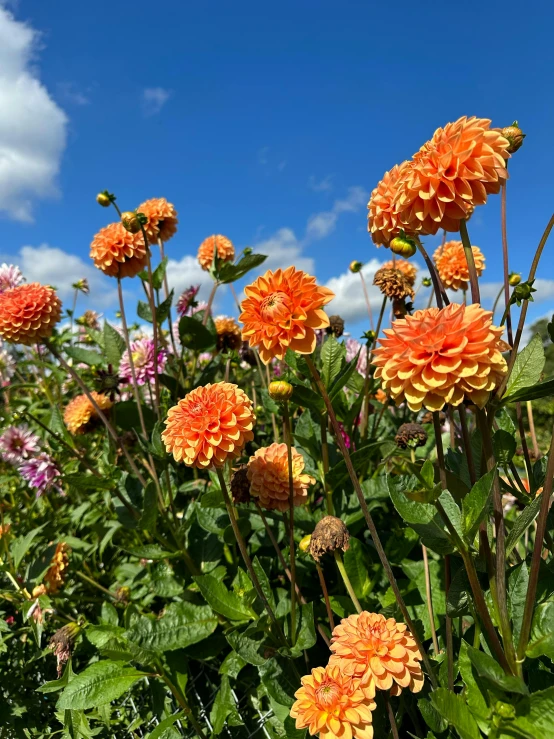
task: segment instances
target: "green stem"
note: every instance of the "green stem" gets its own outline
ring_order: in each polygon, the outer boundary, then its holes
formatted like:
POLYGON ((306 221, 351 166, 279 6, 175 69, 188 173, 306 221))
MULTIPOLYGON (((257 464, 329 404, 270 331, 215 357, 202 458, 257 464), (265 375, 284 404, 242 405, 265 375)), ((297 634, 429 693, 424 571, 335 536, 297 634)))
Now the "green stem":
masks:
POLYGON ((372 311, 369 297, 365 280, 364 276, 362 271, 360 270, 359 274, 361 279, 364 295, 368 313, 371 329, 374 330, 374 324, 372 311))
POLYGON ((150 305, 150 310, 152 315, 153 327, 154 361, 154 377, 155 399, 155 407, 158 421, 161 421, 160 402, 160 392, 158 368, 158 353, 159 349, 158 336, 158 325, 156 307, 154 299, 154 293, 153 280, 150 251, 146 234, 143 225, 141 228, 146 248, 148 277, 149 285, 148 297, 150 305))
POLYGON ((363 610, 358 600, 346 570, 340 553, 336 548, 333 553, 338 568, 346 588, 354 606, 358 614, 363 610))
POLYGON ((399 739, 398 729, 397 727, 393 709, 392 708, 389 697, 389 691, 383 691, 383 695, 391 728, 393 739, 399 739))
POLYGON ((395 577, 385 552, 372 517, 368 509, 360 483, 353 466, 348 450, 345 445, 333 407, 325 386, 310 356, 306 354, 306 361, 319 391, 324 400, 334 432, 336 442, 342 454, 365 519, 377 552, 406 623, 411 632, 421 654, 432 684, 434 688, 439 687, 430 661, 426 651, 419 637, 402 596, 395 577))
POLYGON ((418 242, 417 246, 425 261, 432 280, 438 308, 441 309, 444 305, 448 305, 450 301, 447 296, 435 266, 426 251, 422 244, 418 242))
POLYGON ((158 663, 158 668, 160 671, 162 679, 165 683, 183 710, 187 718, 192 725, 196 733, 200 739, 205 739, 205 735, 202 726, 195 717, 182 691, 175 686, 165 672, 161 663, 158 663))
POLYGON ((481 301, 477 275, 473 253, 469 236, 467 229, 467 225, 466 221, 462 219, 460 222, 460 233, 465 255, 467 261, 469 274, 472 300, 473 303, 481 304, 481 301))
POLYGON ((295 552, 294 529, 294 493, 291 430, 290 418, 288 406, 288 401, 283 402, 283 414, 285 437, 285 442, 287 447, 288 467, 289 499, 289 547, 291 582, 291 642, 294 647, 296 640, 296 571, 295 552))

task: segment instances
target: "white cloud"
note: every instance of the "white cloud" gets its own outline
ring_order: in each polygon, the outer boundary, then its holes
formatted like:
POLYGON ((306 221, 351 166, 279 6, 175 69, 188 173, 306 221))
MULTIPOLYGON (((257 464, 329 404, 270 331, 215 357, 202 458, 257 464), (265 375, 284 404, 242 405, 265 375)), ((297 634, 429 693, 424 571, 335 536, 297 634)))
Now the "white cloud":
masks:
POLYGON ((117 304, 117 294, 115 281, 105 276, 93 266, 92 262, 83 260, 80 256, 66 252, 59 248, 43 244, 37 247, 31 246, 23 246, 17 255, 10 255, 0 254, 0 262, 14 263, 19 266, 27 282, 38 282, 55 286, 60 297, 66 303, 65 307, 71 307, 68 303, 72 300, 74 291, 71 284, 85 277, 89 282, 90 292, 89 296, 80 295, 78 304, 83 305, 83 301, 91 303, 89 307, 106 308, 117 304))
POLYGON ((336 199, 330 211, 322 211, 309 217, 306 232, 306 238, 309 240, 315 240, 324 238, 332 232, 336 227, 338 217, 341 213, 348 212, 356 212, 367 203, 368 196, 366 192, 362 187, 356 186, 349 188, 345 199, 336 199))
POLYGON ((155 87, 153 88, 147 88, 143 90, 142 104, 144 115, 148 117, 159 114, 162 109, 172 95, 172 91, 161 87, 155 87))
MULTIPOLYGON (((327 313, 340 315, 344 320, 351 323, 362 320, 367 319, 367 307, 361 282, 360 275, 347 271, 339 276, 331 278, 325 285, 335 293, 335 297, 326 308, 327 313)), ((372 285, 373 276, 382 264, 378 259, 373 259, 365 264, 362 270, 365 280, 375 321, 382 302, 382 295, 378 289, 372 285)))
MULTIPOLYGON (((180 260, 169 259, 167 267, 167 276, 169 289, 175 289, 174 306, 181 292, 193 285, 200 285, 200 289, 196 300, 207 301, 214 283, 208 273, 201 268, 197 260, 196 256, 186 255, 180 260)), ((213 307, 213 312, 217 313, 221 304, 225 301, 227 290, 226 285, 220 285, 217 291, 213 307)))
POLYGON ((313 175, 311 175, 308 181, 308 187, 315 192, 326 192, 331 191, 333 187, 332 182, 333 175, 326 175, 323 179, 319 180, 313 175))
POLYGON ((38 33, 29 25, 15 20, 14 15, 0 6, 0 210, 15 220, 31 221, 33 199, 57 197, 59 193, 56 182, 62 153, 65 147, 67 118, 64 113, 56 104, 38 78, 35 57, 38 43, 38 33))
POLYGON ((305 271, 309 273, 313 273, 314 267, 314 260, 310 257, 302 256, 303 245, 297 238, 293 230, 289 228, 281 228, 274 234, 267 239, 257 243, 254 248, 255 252, 268 255, 267 260, 263 264, 263 272, 267 269, 275 270, 279 268, 286 268, 294 264, 296 268, 305 271))

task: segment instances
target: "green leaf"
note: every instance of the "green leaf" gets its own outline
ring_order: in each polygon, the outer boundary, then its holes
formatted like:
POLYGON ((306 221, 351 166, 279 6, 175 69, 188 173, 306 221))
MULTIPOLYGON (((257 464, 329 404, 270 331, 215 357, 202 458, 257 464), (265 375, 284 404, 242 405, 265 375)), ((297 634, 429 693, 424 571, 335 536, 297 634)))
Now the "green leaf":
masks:
POLYGON ((112 364, 115 368, 119 367, 120 360, 126 348, 125 341, 118 331, 105 320, 103 329, 104 351, 108 363, 112 364))
POLYGON ((324 402, 321 396, 309 387, 302 384, 293 384, 293 393, 291 398, 291 402, 314 411, 319 412, 323 409, 324 402))
POLYGON ((168 318, 172 303, 173 300, 174 290, 172 289, 168 296, 156 309, 156 316, 157 322, 160 326, 168 318))
POLYGON ((313 603, 309 603, 301 606, 300 628, 298 632, 296 642, 292 651, 293 656, 300 655, 303 651, 311 648, 316 643, 317 639, 315 629, 315 624, 313 610, 313 603))
POLYGON ((520 634, 529 580, 529 576, 526 563, 522 562, 509 570, 508 575, 508 609, 512 624, 513 637, 514 645, 518 643, 520 634))
POLYGON ((152 313, 149 304, 141 300, 139 300, 137 304, 137 316, 149 323, 153 323, 152 313))
POLYGON ((28 532, 26 535, 16 538, 11 544, 10 550, 14 563, 15 570, 17 570, 23 558, 28 552, 33 541, 47 524, 44 524, 28 532))
POLYGON ((225 634, 226 639, 235 652, 247 663, 257 666, 264 665, 271 655, 271 652, 267 653, 265 645, 266 634, 259 631, 257 626, 252 626, 242 632, 236 631, 229 632, 225 634))
POLYGON ((476 482, 469 493, 462 501, 462 529, 467 542, 472 543, 476 534, 480 524, 486 517, 491 510, 493 485, 496 473, 496 465, 492 470, 487 473, 476 482))
POLYGON ((234 651, 229 652, 223 661, 219 670, 220 674, 229 676, 233 678, 236 678, 242 669, 247 663, 240 655, 234 651))
POLYGON ((436 514, 436 510, 433 505, 411 500, 406 496, 407 492, 411 492, 422 485, 415 476, 397 476, 387 475, 387 482, 391 499, 396 509, 405 522, 409 524, 427 524, 431 522, 436 514))
MULTIPOLYGON (((135 400, 128 400, 117 403, 116 417, 118 427, 125 431, 134 431, 140 429, 140 420, 137 405, 135 400)), ((156 420, 155 416, 151 408, 143 404, 141 406, 147 431, 151 430, 155 424, 156 420)))
POLYGON ((485 729, 488 731, 489 725, 490 709, 488 703, 487 691, 478 675, 477 671, 473 667, 468 655, 468 643, 462 639, 460 645, 459 659, 458 661, 460 673, 465 684, 467 703, 470 709, 481 729, 485 729))
POLYGON ((517 445, 514 434, 502 429, 498 429, 493 436, 493 444, 494 456, 498 464, 506 466, 510 463, 516 451, 517 445))
POLYGON ((545 355, 542 340, 538 332, 517 356, 510 377, 503 400, 504 401, 521 389, 535 385, 539 382, 545 363, 545 355))
POLYGON ((183 346, 194 351, 201 352, 215 347, 217 339, 213 333, 197 319, 191 316, 183 316, 179 322, 179 335, 181 343, 183 346))
POLYGON ((499 691, 514 692, 523 695, 528 695, 528 689, 522 679, 514 676, 506 675, 503 669, 491 656, 468 645, 467 650, 468 656, 473 666, 486 685, 493 690, 499 691))
POLYGON ((242 257, 240 261, 236 264, 225 262, 219 267, 218 276, 219 282, 224 283, 234 282, 248 273, 248 272, 262 264, 268 257, 262 254, 249 254, 242 257))
POLYGON ((218 621, 209 606, 199 606, 186 602, 170 603, 162 617, 158 619, 153 619, 143 616, 134 619, 126 634, 128 639, 143 649, 156 652, 164 652, 187 647, 209 637, 216 629, 218 621))
POLYGON ((158 724, 154 730, 147 735, 147 739, 162 739, 162 736, 166 730, 172 726, 178 721, 182 719, 185 715, 184 711, 178 711, 177 713, 173 714, 162 721, 158 724))
POLYGON ((439 688, 431 693, 430 698, 434 707, 443 718, 455 727, 462 739, 481 739, 481 734, 477 724, 466 703, 461 695, 452 693, 445 688, 439 688))
MULTIPOLYGON (((358 449, 350 455, 352 463, 356 472, 360 472, 366 465, 379 448, 381 442, 377 442, 365 446, 358 449)), ((350 477, 343 458, 330 469, 326 477, 327 484, 332 488, 335 489, 343 485, 350 477)))
POLYGON ((211 575, 193 576, 193 581, 197 584, 204 598, 215 611, 232 620, 241 621, 248 620, 256 618, 256 613, 238 596, 226 588, 224 584, 211 575))
POLYGON ((178 557, 180 552, 173 552, 162 549, 159 545, 153 544, 147 544, 142 546, 133 548, 126 548, 122 547, 123 551, 127 552, 140 559, 160 560, 164 559, 178 557))
POLYGON ((214 701, 210 715, 210 722, 212 725, 213 734, 216 736, 220 734, 223 729, 228 718, 233 714, 238 718, 236 706, 232 693, 229 678, 224 674, 221 679, 221 685, 214 701))
POLYGON ((538 515, 540 510, 542 496, 538 496, 527 506, 526 506, 516 519, 514 524, 506 540, 506 556, 507 558, 518 542, 520 538, 538 515))
POLYGON ((57 703, 57 710, 84 710, 108 703, 118 698, 130 689, 132 685, 147 674, 127 665, 126 663, 107 660, 94 663, 81 673, 75 676, 64 690, 57 703))
POLYGON ((501 402, 506 402, 529 401, 543 398, 549 396, 554 395, 554 378, 549 379, 538 383, 530 387, 524 387, 514 393, 508 397, 504 396, 501 402))
POLYGON ((152 274, 152 284, 155 290, 160 290, 163 284, 163 280, 165 275, 168 261, 168 257, 164 256, 163 260, 160 262, 152 274))
POLYGON ((502 729, 506 729, 507 733, 501 735, 501 739, 514 736, 529 739, 547 739, 553 735, 554 719, 554 687, 549 687, 548 689, 536 692, 529 697, 525 712, 517 711, 516 717, 508 719, 501 724, 502 729))
POLYGON ((468 577, 464 568, 460 568, 452 580, 448 591, 447 602, 447 615, 453 618, 469 613, 469 605, 471 601, 471 589, 468 577))
POLYGON ((298 687, 298 681, 294 672, 291 668, 290 660, 279 657, 269 660, 259 668, 259 673, 263 684, 269 696, 283 706, 291 706, 294 701, 294 694, 298 687))
POLYGON ((343 555, 343 559, 345 568, 355 593, 358 598, 363 598, 367 593, 371 585, 371 578, 369 574, 369 568, 371 564, 371 559, 365 546, 359 539, 352 537, 350 540, 350 546, 343 555))
POLYGON ((445 731, 447 727, 447 723, 445 720, 428 699, 419 699, 417 702, 418 707, 428 727, 437 733, 441 733, 445 731))
POLYGON ((321 350, 321 366, 322 364, 321 376, 326 387, 329 389, 334 381, 340 373, 343 360, 346 351, 344 345, 339 343, 334 336, 329 336, 324 343, 321 350))
POLYGON ((144 491, 144 499, 142 513, 140 520, 138 522, 138 526, 146 531, 151 532, 155 531, 158 514, 158 502, 156 489, 153 481, 149 481, 144 491))
POLYGON ((82 363, 90 366, 103 365, 104 363, 104 358, 97 352, 75 346, 65 346, 65 351, 68 356, 73 359, 75 363, 82 363))
POLYGON ((62 478, 65 483, 78 490, 111 490, 116 486, 113 480, 106 479, 90 474, 70 474, 62 477, 62 478))
POLYGON ((357 364, 361 348, 356 355, 351 361, 344 364, 328 391, 331 401, 333 401, 344 386, 350 387, 353 378, 355 377, 360 384, 357 389, 359 393, 363 387, 363 378, 357 371, 357 364))
POLYGON ((552 661, 554 658, 554 601, 548 601, 536 607, 533 617, 530 640, 526 652, 527 657, 536 658, 543 655, 549 657, 552 661))
POLYGON ((269 579, 258 558, 254 557, 252 564, 257 577, 260 583, 261 588, 271 607, 274 611, 276 607, 274 595, 274 591, 271 586, 269 579))

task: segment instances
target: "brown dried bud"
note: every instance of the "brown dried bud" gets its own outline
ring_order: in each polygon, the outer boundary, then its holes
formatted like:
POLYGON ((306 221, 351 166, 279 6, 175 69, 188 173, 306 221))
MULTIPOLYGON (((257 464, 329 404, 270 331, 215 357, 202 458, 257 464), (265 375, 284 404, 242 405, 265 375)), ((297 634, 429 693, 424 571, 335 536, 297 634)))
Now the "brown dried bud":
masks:
POLYGON ((76 638, 81 630, 81 627, 75 622, 70 622, 56 632, 52 637, 48 645, 49 648, 57 658, 57 668, 58 678, 61 676, 64 666, 70 658, 76 638))
POLYGON ((402 318, 409 312, 406 305, 405 299, 399 299, 397 298, 393 300, 392 310, 395 319, 402 318))
POLYGON ((349 268, 352 273, 356 273, 360 272, 363 266, 363 264, 359 261, 354 260, 350 263, 349 268))
POLYGON ((330 324, 326 329, 326 333, 330 335, 334 335, 336 338, 340 338, 344 332, 344 320, 338 315, 333 315, 329 317, 330 324))
POLYGON ((392 252, 405 258, 409 258, 415 254, 417 249, 416 244, 413 240, 408 238, 405 236, 398 236, 392 239, 389 245, 392 252))
POLYGON ((373 284, 378 287, 383 294, 392 300, 397 299, 402 299, 406 297, 414 298, 414 292, 412 287, 406 277, 401 271, 396 269, 380 268, 375 274, 373 284))
POLYGON ((242 360, 252 367, 255 367, 257 363, 255 354, 253 350, 249 346, 248 342, 243 342, 240 351, 240 355, 242 360))
POLYGON ((247 475, 247 465, 243 465, 236 470, 232 476, 230 485, 232 498, 235 504, 243 503, 248 504, 250 501, 250 482, 247 475))
POLYGON ((270 383, 268 390, 270 397, 275 401, 283 402, 287 401, 291 398, 294 389, 292 385, 288 382, 278 380, 280 381, 274 381, 270 383))
POLYGON ((139 218, 137 213, 133 212, 123 212, 121 215, 121 222, 124 228, 130 233, 135 234, 141 231, 141 222, 139 218))
POLYGON ((395 437, 395 441, 398 447, 403 449, 424 446, 428 437, 427 433, 421 425, 416 423, 405 423, 400 426, 395 437))
POLYGON ((345 551, 349 548, 349 543, 350 535, 345 525, 342 520, 333 516, 325 516, 317 524, 311 536, 310 547, 310 553, 314 560, 318 562, 325 553, 331 553, 338 549, 345 551))

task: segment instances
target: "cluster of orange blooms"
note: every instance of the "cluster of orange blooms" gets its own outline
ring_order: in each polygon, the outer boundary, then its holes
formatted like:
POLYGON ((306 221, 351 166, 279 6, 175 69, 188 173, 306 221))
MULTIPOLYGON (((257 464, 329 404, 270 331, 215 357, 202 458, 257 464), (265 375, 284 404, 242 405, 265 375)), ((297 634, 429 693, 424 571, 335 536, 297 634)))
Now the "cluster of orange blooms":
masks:
POLYGON ((68 572, 69 562, 69 549, 65 541, 57 544, 51 563, 44 577, 44 583, 35 587, 32 594, 34 598, 44 594, 49 594, 53 595, 59 592, 66 580, 68 572))
POLYGON ((308 729, 310 735, 318 734, 324 739, 342 739, 346 737, 357 739, 373 739, 372 712, 376 707, 375 698, 376 690, 388 691, 393 695, 399 695, 404 688, 416 693, 423 688, 424 678, 420 665, 421 654, 412 635, 404 624, 378 614, 364 611, 344 619, 333 631, 330 649, 332 653, 327 667, 313 669, 310 674, 302 678, 300 687, 295 694, 296 700, 289 715, 296 720, 296 729, 308 729))
MULTIPOLYGON (((72 399, 66 407, 64 414, 64 422, 71 434, 78 435, 86 433, 99 418, 95 407, 85 393, 72 399)), ((92 391, 91 395, 98 407, 102 411, 109 410, 113 404, 109 397, 100 393, 92 391)))
POLYGON ((432 138, 422 146, 410 161, 406 161, 387 172, 372 193, 368 206, 368 229, 375 244, 388 246, 391 240, 402 232, 410 236, 436 234, 439 229, 458 232, 461 220, 468 220, 476 206, 485 204, 489 194, 497 193, 507 178, 506 161, 509 157, 510 142, 497 130, 491 129, 491 120, 465 116, 436 130, 432 138))

